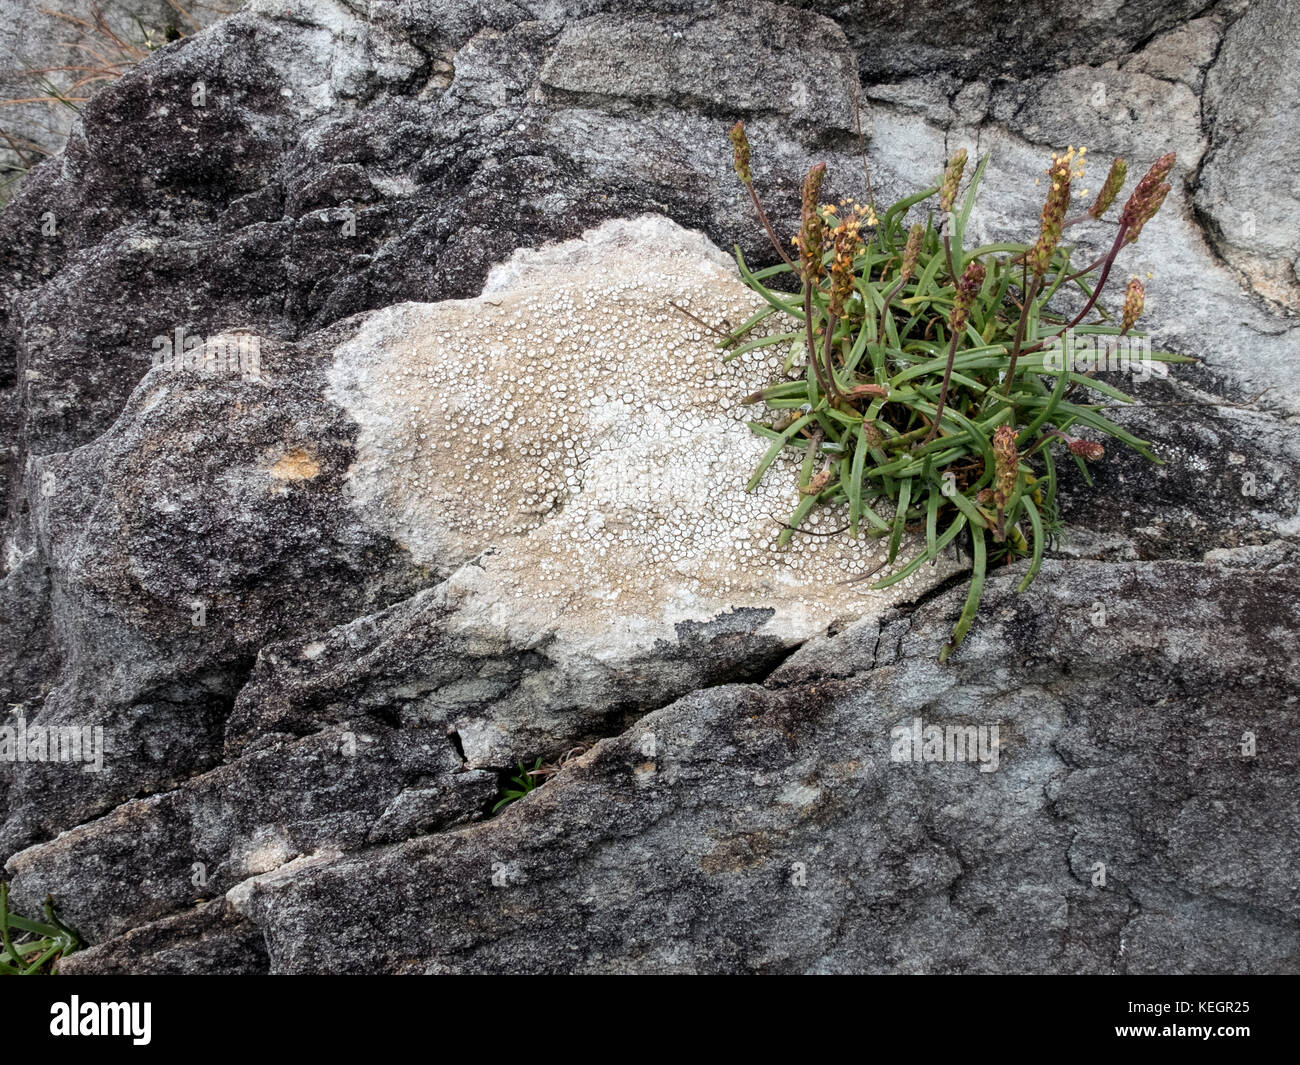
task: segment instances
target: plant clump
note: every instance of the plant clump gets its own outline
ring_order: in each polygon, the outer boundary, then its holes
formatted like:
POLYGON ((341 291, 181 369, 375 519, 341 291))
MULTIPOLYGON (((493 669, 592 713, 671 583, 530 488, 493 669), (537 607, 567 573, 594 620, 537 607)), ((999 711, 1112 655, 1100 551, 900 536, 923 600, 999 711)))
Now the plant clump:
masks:
POLYGON ((777 542, 786 545, 817 506, 847 510, 841 534, 888 538, 887 566, 896 566, 905 531, 924 532, 924 548, 876 582, 876 589, 895 585, 954 545, 968 548, 973 565, 967 600, 941 661, 961 643, 975 618, 988 568, 1029 558, 1020 591, 1034 581, 1049 538, 1059 530, 1057 454, 1070 457, 1091 484, 1087 464, 1104 458, 1101 441, 1072 435, 1081 431, 1119 443, 1158 463, 1149 446, 1101 413, 1108 403, 1131 403, 1132 397, 1096 377, 1098 370, 1129 369, 1145 373, 1155 364, 1191 360, 1150 349, 1133 330, 1145 307, 1145 287, 1131 278, 1116 319, 1100 302, 1116 258, 1158 211, 1168 192, 1173 152, 1157 159, 1120 210, 1109 251, 1080 268, 1063 236, 1071 225, 1101 221, 1123 187, 1128 164, 1116 158, 1090 209, 1071 219, 1074 183, 1083 176, 1086 148, 1052 156, 1037 234, 1030 243, 1003 242, 967 248, 964 240, 988 158, 981 159, 961 196, 967 153, 956 151, 935 185, 897 202, 878 217, 873 205, 821 202, 826 165, 812 165, 804 181, 796 262, 779 243, 754 187, 750 147, 742 123, 730 130, 737 172, 783 262, 753 271, 736 248, 741 277, 766 305, 719 343, 728 359, 767 345, 789 345, 785 379, 746 398, 771 412, 749 427, 770 443, 748 487, 755 488, 780 452, 792 450, 801 456, 797 502, 777 542), (937 196, 927 219, 907 225, 907 217, 937 196), (1081 310, 1061 310, 1070 291, 1078 292, 1081 310), (769 318, 791 328, 770 332, 769 318))
POLYGON ((53 973, 59 959, 72 953, 81 947, 80 940, 76 933, 55 917, 52 899, 47 897, 44 907, 45 922, 33 920, 9 912, 9 885, 0 880, 0 975, 47 975, 53 973))

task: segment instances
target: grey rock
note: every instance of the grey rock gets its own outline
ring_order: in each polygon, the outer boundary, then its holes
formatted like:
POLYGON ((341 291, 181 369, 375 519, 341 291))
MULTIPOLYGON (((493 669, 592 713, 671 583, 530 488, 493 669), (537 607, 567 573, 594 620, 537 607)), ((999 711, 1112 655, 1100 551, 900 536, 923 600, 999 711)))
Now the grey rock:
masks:
POLYGON ((1296 619, 1294 566, 1233 572, 1197 564, 1053 564, 1028 595, 1014 596, 1015 572, 993 579, 985 618, 951 670, 933 663, 963 598, 956 588, 880 629, 855 626, 802 655, 809 677, 791 661, 765 685, 732 685, 688 695, 574 761, 549 783, 490 822, 254 879, 229 896, 232 906, 266 931, 273 971, 578 972, 1169 972, 1294 971, 1299 961, 1294 869, 1288 858, 1296 830, 1294 729, 1298 692, 1286 673, 1262 665, 1287 655, 1296 619), (998 763, 895 762, 891 730, 916 718, 940 724, 1000 726, 998 763), (816 667, 844 654, 857 663, 846 677, 816 667), (1247 731, 1257 736, 1258 755, 1243 758, 1239 744, 1247 731), (1097 600, 1112 608, 1105 626, 1095 624, 1097 600), (1183 954, 1197 926, 1209 941, 1183 954))
POLYGON ((1137 406, 1108 412, 1121 425, 1150 442, 1162 465, 1154 465, 1127 449, 1109 445, 1105 461, 1091 466, 1091 486, 1068 460, 1063 465, 1061 515, 1066 527, 1058 549, 1075 557, 1199 560, 1215 553, 1295 539, 1300 532, 1300 440, 1291 425, 1254 409, 1222 405, 1209 395, 1171 380, 1145 389, 1137 406))
POLYGON ((97 947, 92 947, 59 960, 58 971, 62 976, 91 973, 98 975, 247 975, 265 973, 269 967, 263 936, 257 927, 241 918, 220 901, 213 901, 151 925, 145 925, 97 947))
POLYGON ((1231 5, 1220 5, 1224 14, 1215 14, 1190 20, 1150 40, 1146 47, 1121 60, 1122 69, 1169 81, 1182 82, 1199 93, 1203 85, 1205 73, 1216 59, 1231 5))
POLYGON ((1023 76, 1086 62, 1102 62, 1125 55, 1158 33, 1202 13, 1205 5, 1194 0, 1156 0, 1138 5, 1111 0, 1101 3, 1059 3, 1043 0, 994 7, 976 0, 927 0, 904 4, 862 4, 847 0, 811 0, 805 5, 838 21, 857 53, 864 82, 886 82, 937 71, 950 72, 967 79, 1000 75, 1023 76))
POLYGON ((123 803, 107 815, 64 832, 53 841, 21 851, 7 863, 20 907, 52 890, 61 901, 60 916, 92 942, 99 942, 223 893, 249 877, 278 868, 301 856, 359 849, 375 834, 381 840, 402 824, 415 829, 441 828, 485 809, 498 788, 493 774, 462 774, 462 762, 448 738, 437 729, 385 729, 361 725, 321 730, 307 737, 273 736, 245 755, 162 794, 123 803), (443 793, 437 802, 420 804, 408 788, 439 778, 443 793), (452 784, 454 773, 468 778, 452 784))
POLYGON ((761 0, 751 4, 718 7, 716 13, 629 17, 625 14, 602 14, 570 23, 559 36, 541 72, 541 85, 554 92, 656 103, 716 108, 722 103, 737 114, 779 114, 785 122, 816 127, 820 131, 852 129, 854 66, 842 31, 832 20, 761 0))
POLYGON ((1200 175, 1195 202, 1217 251, 1245 276, 1257 291, 1293 312, 1300 310, 1300 281, 1297 277, 1296 251, 1300 244, 1300 189, 1285 162, 1295 142, 1291 117, 1300 101, 1300 74, 1288 57, 1300 44, 1300 12, 1290 3, 1253 4, 1227 30, 1207 79, 1203 100, 1210 131, 1210 150, 1200 175))
POLYGON ((353 429, 319 396, 323 383, 307 357, 266 345, 264 375, 157 368, 147 377, 114 426, 95 443, 32 463, 30 507, 14 541, 24 559, 4 583, 16 635, 34 626, 38 637, 57 644, 58 658, 37 657, 26 668, 24 703, 13 712, 33 726, 103 728, 108 749, 103 772, 71 773, 58 762, 1 763, 8 803, 0 848, 9 851, 95 816, 132 797, 162 791, 217 763, 232 703, 263 644, 377 609, 408 595, 429 578, 430 568, 414 564, 396 544, 370 531, 345 504, 353 429), (44 570, 44 614, 22 598, 44 570))
MULTIPOLYGON (((835 618, 884 608, 943 578, 947 564, 882 593, 840 581, 872 547, 796 550, 778 569, 770 549, 779 532, 766 511, 786 502, 794 468, 779 466, 755 495, 741 487, 767 446, 744 426, 744 397, 773 368, 750 357, 721 370, 711 340, 683 336, 663 297, 679 290, 699 315, 750 314, 754 300, 700 236, 655 218, 608 224, 576 241, 517 256, 493 274, 488 298, 375 313, 357 328, 318 335, 300 351, 272 344, 256 376, 160 367, 144 378, 103 448, 125 462, 106 479, 119 488, 101 525, 132 534, 125 544, 107 536, 74 554, 43 538, 36 549, 66 575, 67 677, 104 676, 108 654, 123 658, 96 721, 117 741, 134 721, 164 727, 169 746, 112 743, 104 772, 82 773, 51 802, 42 791, 70 773, 62 760, 15 765, 10 792, 9 847, 32 843, 9 860, 19 898, 74 895, 63 915, 98 941, 182 908, 298 858, 344 852, 485 817, 499 786, 498 774, 542 754, 555 759, 690 691, 758 676, 835 618), (429 446, 414 413, 455 389, 454 420, 474 405, 459 378, 463 348, 482 334, 488 313, 499 315, 479 379, 506 374, 489 392, 514 396, 503 436, 489 424, 454 448, 429 446), (237 664, 244 639, 262 647, 232 706, 201 710, 179 684, 237 664), (597 371, 580 401, 557 409, 567 358, 589 359, 598 342, 618 347, 617 396, 597 371), (575 454, 541 514, 516 494, 526 461, 535 477, 575 454), (142 666, 178 682, 172 712, 138 704, 142 666), (381 600, 421 571, 451 575, 385 610, 368 614, 355 596, 381 600), (620 309, 602 308, 590 324, 576 305, 596 280, 621 290, 620 309), (211 609, 202 631, 177 634, 166 597, 211 609), (519 375, 539 331, 552 339, 543 381, 519 375), (103 639, 105 607, 130 616, 134 647, 103 639), (657 419, 642 423, 620 390, 631 388, 657 419), (337 579, 347 584, 320 601, 300 597, 337 579), (92 606, 84 635, 70 631, 77 607, 92 606), (519 460, 503 465, 496 445, 508 437, 519 460), (273 642, 269 624, 310 634, 273 642), (290 406, 300 413, 290 435, 277 415, 290 406), (334 612, 366 615, 332 628, 324 618, 334 612), (633 479, 654 460, 672 475, 633 479), (348 575, 363 547, 374 570, 348 575), (665 344, 680 368, 662 377, 665 344), (501 324, 529 315, 522 337, 501 324), (194 543, 201 557, 158 546, 194 543), (220 424, 196 444, 194 426, 220 424), (185 778, 158 780, 159 765, 185 778), (71 892, 78 869, 92 880, 71 892), (76 825, 47 841, 53 825, 76 825)), ((76 723, 85 708, 58 687, 31 724, 39 728, 76 723)), ((50 498, 82 519, 61 476, 50 498)), ((62 529, 57 513, 39 512, 38 528, 62 529)))
MULTIPOLYGON (((96 94, 69 130, 67 148, 29 174, 0 226, 0 420, 6 441, 0 680, 12 724, 104 727, 109 749, 102 774, 38 762, 0 763, 0 857, 23 910, 50 893, 91 944, 63 972, 1300 972, 1296 891, 1295 631, 1300 501, 1300 337, 1294 317, 1294 194, 1276 174, 1294 139, 1294 78, 1283 57, 1296 20, 1285 3, 1022 4, 990 23, 986 5, 937 0, 886 10, 840 3, 542 0, 318 2, 287 16, 259 0, 241 13, 162 50, 96 94), (607 234, 699 230, 658 247, 685 273, 737 243, 752 264, 776 259, 731 171, 727 126, 746 120, 759 187, 783 238, 796 227, 799 181, 811 160, 828 161, 831 197, 864 195, 855 100, 879 201, 929 185, 957 146, 991 157, 972 236, 1022 239, 1036 227, 1048 150, 1087 143, 1093 184, 1116 152, 1128 155, 1132 181, 1166 147, 1179 151, 1173 194, 1120 267, 1145 276, 1154 341, 1201 360, 1132 387, 1140 405, 1112 413, 1167 459, 1159 467, 1114 448, 1084 476, 1063 461, 1062 534, 1032 589, 1016 597, 1017 571, 993 574, 976 626, 948 669, 934 663, 965 595, 952 561, 887 603, 833 610, 841 591, 759 602, 726 595, 667 620, 657 612, 689 585, 668 586, 638 639, 590 597, 554 620, 519 607, 507 575, 541 577, 526 531, 485 535, 473 500, 431 508, 430 471, 402 457, 410 426, 383 420, 421 329, 505 303, 528 278, 557 279, 607 234), (999 766, 894 763, 889 730, 914 720, 1001 727, 999 766), (155 337, 257 335, 266 374, 150 369, 155 337), (540 756, 554 769, 529 797, 490 817, 505 774, 540 756)), ((528 527, 569 531, 582 507, 571 498, 528 527)), ((1081 261, 1108 241, 1106 224, 1071 230, 1081 261)), ((610 513, 628 520, 629 497, 613 493, 610 513)), ((636 447, 666 444, 647 428, 636 447)))

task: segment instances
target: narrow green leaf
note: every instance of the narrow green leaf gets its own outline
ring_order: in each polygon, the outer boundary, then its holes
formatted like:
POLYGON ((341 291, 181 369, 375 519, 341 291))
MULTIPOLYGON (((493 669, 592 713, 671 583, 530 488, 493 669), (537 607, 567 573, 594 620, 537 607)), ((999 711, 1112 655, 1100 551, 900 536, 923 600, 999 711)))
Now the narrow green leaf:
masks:
POLYGON ((959 514, 952 524, 938 540, 934 551, 928 550, 919 555, 907 565, 891 576, 873 585, 873 590, 882 590, 907 578, 929 560, 937 557, 948 545, 967 525, 967 518, 963 515, 959 514))
POLYGON ((976 616, 981 598, 985 579, 986 561, 986 547, 983 528, 973 527, 971 531, 974 561, 968 594, 961 614, 948 644, 942 649, 939 660, 942 664, 965 638, 976 616))
POLYGON ((746 491, 751 493, 758 486, 767 470, 780 452, 790 439, 812 420, 812 414, 808 413, 798 419, 777 436, 763 456, 756 471, 747 484, 746 491))
POLYGON ((900 481, 897 507, 893 522, 892 534, 889 541, 887 557, 888 562, 892 564, 896 556, 904 530, 911 493, 911 478, 900 481))
POLYGON ((1038 572, 1042 562, 1044 546, 1044 538, 1042 522, 1037 508, 1029 496, 1025 494, 1023 501, 1030 523, 1033 536, 1032 557, 1029 568, 1017 589, 1018 593, 1023 593, 1033 581, 1038 572))
POLYGON ((865 419, 858 428, 850 473, 846 487, 850 506, 850 535, 856 538, 863 507, 863 475, 866 457, 870 451, 866 439, 866 424, 865 419))

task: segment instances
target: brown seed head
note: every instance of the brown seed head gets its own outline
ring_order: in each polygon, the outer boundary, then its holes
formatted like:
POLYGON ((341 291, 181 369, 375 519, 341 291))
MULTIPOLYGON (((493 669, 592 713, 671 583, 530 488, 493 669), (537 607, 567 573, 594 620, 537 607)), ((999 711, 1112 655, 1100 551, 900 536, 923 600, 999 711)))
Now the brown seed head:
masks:
POLYGON ((1127 333, 1137 322, 1144 310, 1145 292, 1144 287, 1138 277, 1133 277, 1128 281, 1122 313, 1121 334, 1127 333))
POLYGON ((1149 200, 1144 210, 1138 214, 1128 231, 1125 243, 1133 243, 1137 241, 1144 226, 1157 213, 1171 189, 1171 185, 1166 183, 1159 186, 1149 200))
POLYGON ((802 274, 805 281, 814 284, 820 275, 824 234, 824 221, 818 203, 821 185, 825 175, 826 168, 824 163, 818 163, 810 168, 803 184, 802 195, 801 228, 797 241, 801 255, 802 274))
POLYGON ((1143 227, 1158 211, 1170 189, 1170 184, 1164 183, 1176 160, 1176 153, 1170 152, 1158 159, 1139 182, 1127 201, 1120 215, 1120 223, 1127 231, 1125 243, 1135 242, 1143 227))
POLYGON ((752 183, 752 175, 750 167, 750 148, 743 122, 738 120, 730 130, 729 136, 733 146, 734 164, 736 172, 742 182, 748 185, 752 183))
POLYGON ((1017 431, 1009 425, 1001 425, 994 431, 992 446, 995 462, 995 473, 993 491, 993 501, 999 511, 1005 508, 1014 493, 1019 475, 1019 458, 1016 446, 1017 431))
POLYGON ((1081 439, 1073 439, 1066 442, 1071 453, 1089 462, 1096 462, 1104 457, 1105 450, 1102 444, 1092 441, 1081 439))
POLYGON ((913 275, 918 261, 924 235, 924 228, 920 222, 913 224, 910 228, 902 259, 901 274, 901 279, 906 281, 913 275))
POLYGON ((839 318, 842 314, 844 305, 853 290, 855 260, 862 247, 860 233, 866 210, 858 206, 836 225, 832 232, 833 257, 831 267, 831 286, 829 295, 828 310, 832 318, 839 318))
POLYGON ((821 493, 829 484, 832 478, 832 472, 830 468, 826 468, 813 476, 807 486, 800 487, 800 492, 807 495, 816 495, 821 493))
POLYGON ((1069 205, 1073 172, 1074 152, 1072 148, 1064 155, 1055 155, 1046 173, 1051 182, 1041 214, 1040 237, 1027 256, 1027 262, 1035 277, 1040 278, 1047 272, 1053 252, 1060 240, 1065 216, 1069 205))
POLYGON ((972 261, 965 269, 957 284, 953 307, 949 316, 949 326, 952 333, 957 336, 964 331, 969 312, 983 284, 985 276, 985 267, 978 261, 972 261))

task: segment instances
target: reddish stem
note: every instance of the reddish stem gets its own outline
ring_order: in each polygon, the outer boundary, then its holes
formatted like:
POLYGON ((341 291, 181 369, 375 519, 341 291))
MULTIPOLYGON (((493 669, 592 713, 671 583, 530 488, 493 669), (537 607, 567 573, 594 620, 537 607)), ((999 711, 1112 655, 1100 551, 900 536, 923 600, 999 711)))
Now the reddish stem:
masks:
POLYGON ((804 305, 806 342, 809 362, 813 369, 820 388, 828 398, 831 394, 824 379, 819 359, 816 353, 813 331, 812 298, 811 281, 805 280, 804 285, 804 305))
MULTIPOLYGON (((1020 317, 1005 377, 1003 390, 1008 396, 1014 379, 1015 371, 1023 340, 1030 308, 1036 295, 1042 279, 1036 274, 1032 282, 1026 289, 1020 317)), ((1028 283, 1023 280, 1027 273, 1027 264, 1025 274, 1022 274, 1022 285, 1028 283)))
POLYGON ((1117 256, 1122 247, 1127 231, 1127 226, 1121 225, 1111 249, 1101 261, 1102 271, 1091 297, 1081 312, 1070 322, 1053 336, 1041 340, 1036 344, 1023 350, 1020 354, 1031 354, 1041 350, 1049 343, 1064 336, 1066 332, 1078 325, 1091 311, 1095 305, 1104 287, 1117 256))
POLYGON ((877 342, 883 345, 885 341, 885 327, 886 319, 889 313, 892 301, 902 290, 906 284, 907 278, 902 278, 887 295, 883 305, 877 339, 877 342))
POLYGON ((773 246, 783 260, 791 269, 795 269, 794 264, 781 245, 762 206, 752 182, 746 182, 745 184, 760 221, 766 231, 773 246))
POLYGON ((929 432, 922 442, 922 446, 929 443, 938 432, 941 416, 945 406, 960 333, 954 330, 952 337, 940 393, 932 425, 929 432))
POLYGON ((834 331, 838 321, 832 316, 828 314, 823 351, 823 359, 825 366, 825 370, 831 391, 830 398, 835 399, 842 399, 843 395, 838 386, 835 376, 832 355, 834 331))

